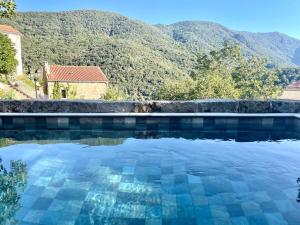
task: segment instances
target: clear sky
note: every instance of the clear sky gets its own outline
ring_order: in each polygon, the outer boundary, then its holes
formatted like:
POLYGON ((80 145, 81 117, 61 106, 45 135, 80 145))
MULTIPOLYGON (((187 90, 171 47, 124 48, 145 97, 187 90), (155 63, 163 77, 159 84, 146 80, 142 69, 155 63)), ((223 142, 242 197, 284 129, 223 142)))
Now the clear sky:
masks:
POLYGON ((153 24, 159 23, 168 24, 184 20, 202 20, 216 22, 235 30, 239 30, 257 32, 263 32, 278 31, 300 39, 300 0, 16 0, 18 11, 61 11, 79 9, 92 9, 116 12, 132 18, 141 20, 153 24))

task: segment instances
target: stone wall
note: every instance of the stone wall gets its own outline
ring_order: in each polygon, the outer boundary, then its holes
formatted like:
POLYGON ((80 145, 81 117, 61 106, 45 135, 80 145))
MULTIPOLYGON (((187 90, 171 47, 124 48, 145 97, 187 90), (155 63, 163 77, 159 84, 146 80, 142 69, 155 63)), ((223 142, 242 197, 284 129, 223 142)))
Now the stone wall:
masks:
POLYGON ((25 100, 21 101, 0 101, 0 112, 23 113, 198 113, 207 113, 211 112, 220 113, 300 113, 300 101, 277 100, 267 101, 254 101, 242 100, 238 101, 232 100, 216 100, 194 101, 147 101, 143 102, 135 101, 122 101, 118 102, 102 101, 69 101, 65 100, 57 101, 42 101, 25 100))
MULTIPOLYGON (((107 88, 107 83, 101 82, 103 83, 85 83, 63 82, 59 82, 60 86, 61 84, 61 89, 67 90, 65 89, 70 88, 71 90, 75 90, 76 94, 75 98, 80 99, 94 99, 96 100, 101 98, 105 95, 107 88)), ((48 94, 50 99, 53 99, 53 92, 54 82, 48 82, 48 94)))

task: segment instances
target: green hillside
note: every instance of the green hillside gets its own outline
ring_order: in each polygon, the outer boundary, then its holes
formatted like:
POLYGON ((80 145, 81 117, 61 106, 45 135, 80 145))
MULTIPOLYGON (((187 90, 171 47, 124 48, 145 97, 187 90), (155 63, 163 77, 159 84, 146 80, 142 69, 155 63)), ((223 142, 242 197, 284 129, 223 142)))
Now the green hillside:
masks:
POLYGON ((206 22, 183 22, 170 25, 151 25, 112 13, 96 11, 71 11, 56 13, 40 13, 35 12, 19 13, 13 21, 0 20, 0 23, 10 24, 20 30, 23 35, 22 40, 22 48, 25 68, 30 65, 35 68, 39 67, 46 61, 52 64, 77 65, 97 65, 101 67, 113 84, 117 84, 130 95, 147 99, 152 93, 157 91, 163 81, 167 79, 175 79, 188 76, 193 69, 197 52, 207 52, 215 48, 220 48, 225 40, 232 39, 242 44, 246 53, 256 54, 268 58, 270 62, 282 66, 291 66, 300 65, 300 41, 279 33, 258 34, 232 31, 218 24, 206 22))
POLYGON ((209 22, 199 22, 185 21, 166 26, 160 25, 157 26, 164 32, 178 42, 182 43, 193 51, 206 51, 221 47, 225 40, 230 39, 242 45, 246 54, 255 54, 261 57, 267 58, 272 63, 281 66, 291 66, 300 65, 300 40, 295 39, 284 34, 276 32, 266 33, 257 33, 234 31, 228 29, 218 24, 209 22))

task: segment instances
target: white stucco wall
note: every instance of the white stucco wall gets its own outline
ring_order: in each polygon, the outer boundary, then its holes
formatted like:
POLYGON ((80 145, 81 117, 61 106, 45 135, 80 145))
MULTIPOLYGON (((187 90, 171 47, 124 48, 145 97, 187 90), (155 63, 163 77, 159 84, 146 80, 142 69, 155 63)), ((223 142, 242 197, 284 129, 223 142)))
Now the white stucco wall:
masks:
MULTIPOLYGON (((17 59, 18 63, 16 70, 16 74, 18 75, 22 75, 23 73, 22 55, 21 44, 21 36, 19 35, 7 33, 3 33, 4 34, 6 34, 11 40, 14 45, 16 50, 16 54, 15 58, 17 59)), ((2 32, 0 30, 1 34, 2 32)))

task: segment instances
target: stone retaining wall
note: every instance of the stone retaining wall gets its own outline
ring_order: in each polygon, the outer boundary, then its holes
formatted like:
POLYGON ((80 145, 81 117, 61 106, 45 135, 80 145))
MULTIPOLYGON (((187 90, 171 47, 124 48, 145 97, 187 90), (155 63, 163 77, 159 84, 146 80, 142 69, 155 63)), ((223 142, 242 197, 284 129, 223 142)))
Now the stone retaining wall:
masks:
POLYGON ((0 101, 0 112, 21 113, 127 113, 160 113, 202 113, 206 112, 227 113, 300 113, 300 101, 280 100, 261 101, 241 100, 215 100, 193 101, 127 101, 114 102, 106 101, 41 101, 26 100, 22 101, 0 101))

